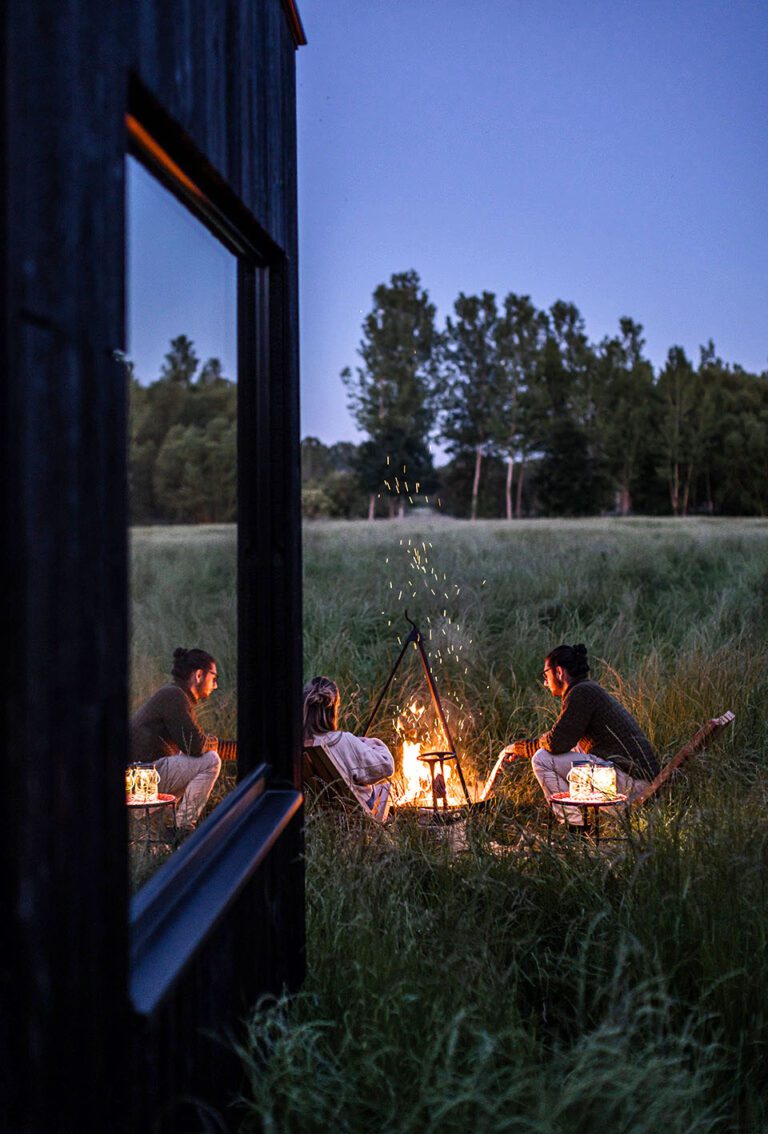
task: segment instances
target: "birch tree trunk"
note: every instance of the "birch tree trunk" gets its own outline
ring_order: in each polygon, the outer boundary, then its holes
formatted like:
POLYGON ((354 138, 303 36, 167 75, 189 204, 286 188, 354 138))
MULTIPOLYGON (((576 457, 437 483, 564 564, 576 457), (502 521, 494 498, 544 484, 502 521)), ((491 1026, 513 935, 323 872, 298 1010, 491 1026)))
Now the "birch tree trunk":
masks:
POLYGON ((477 446, 476 451, 475 468, 472 492, 471 520, 475 521, 477 517, 477 508, 481 468, 482 458, 482 446, 477 446))
POLYGON ((680 483, 679 466, 677 462, 673 463, 673 473, 670 485, 670 497, 673 515, 677 517, 680 513, 680 483))
POLYGON ((507 521, 513 519, 512 502, 512 493, 514 470, 514 458, 508 455, 507 462, 506 493, 505 492, 506 514, 507 521))
POLYGON ((687 516, 693 477, 693 463, 691 462, 687 467, 686 476, 683 494, 682 507, 682 515, 687 516))
POLYGON ((525 461, 522 460, 518 477, 516 496, 515 513, 516 519, 522 519, 523 486, 525 469, 525 461))

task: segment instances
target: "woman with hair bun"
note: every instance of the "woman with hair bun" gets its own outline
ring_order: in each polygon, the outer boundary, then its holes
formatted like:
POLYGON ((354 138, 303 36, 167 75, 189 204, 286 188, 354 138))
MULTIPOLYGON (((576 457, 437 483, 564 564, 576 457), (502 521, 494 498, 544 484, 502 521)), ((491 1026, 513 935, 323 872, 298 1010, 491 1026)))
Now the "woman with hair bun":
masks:
POLYGON ((303 730, 304 747, 320 746, 363 807, 374 812, 388 796, 390 785, 386 781, 394 774, 394 760, 387 746, 377 738, 359 736, 338 729, 340 696, 337 684, 327 677, 319 676, 310 680, 304 687, 303 730))
MULTIPOLYGON (((505 748, 508 763, 519 758, 529 758, 535 775, 547 799, 555 793, 568 791, 567 775, 576 759, 586 755, 596 764, 612 764, 616 770, 617 790, 631 799, 640 793, 660 771, 652 745, 630 713, 595 681, 590 679, 586 645, 559 645, 547 655, 541 677, 551 694, 562 699, 561 711, 553 727, 537 739, 520 739, 505 748)), ((579 808, 558 809, 557 818, 574 826, 583 826, 583 817, 579 808), (560 813, 565 810, 570 813, 566 816, 560 813)))

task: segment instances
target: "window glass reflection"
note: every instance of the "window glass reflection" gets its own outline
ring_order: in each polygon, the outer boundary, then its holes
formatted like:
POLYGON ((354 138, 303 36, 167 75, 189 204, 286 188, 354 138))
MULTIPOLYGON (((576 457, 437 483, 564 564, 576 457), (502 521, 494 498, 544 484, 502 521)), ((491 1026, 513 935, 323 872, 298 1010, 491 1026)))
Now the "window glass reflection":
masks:
POLYGON ((130 753, 132 768, 126 778, 133 882, 138 885, 204 818, 234 783, 235 768, 231 743, 237 734, 236 545, 236 412, 236 259, 194 215, 133 158, 127 158, 128 280, 129 481, 131 578, 130 753), (159 773, 159 782, 148 790, 139 772, 147 768, 159 773))

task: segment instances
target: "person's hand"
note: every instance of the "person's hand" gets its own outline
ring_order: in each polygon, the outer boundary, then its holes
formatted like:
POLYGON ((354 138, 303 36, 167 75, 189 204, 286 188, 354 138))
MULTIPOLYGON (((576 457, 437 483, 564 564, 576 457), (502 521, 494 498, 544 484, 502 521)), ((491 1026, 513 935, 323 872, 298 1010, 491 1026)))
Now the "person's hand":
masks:
POLYGON ((506 746, 505 750, 506 758, 505 763, 512 763, 515 759, 524 755, 525 743, 524 741, 516 741, 506 746))
POLYGON ((206 751, 218 752, 218 737, 212 734, 208 734, 205 741, 206 751))

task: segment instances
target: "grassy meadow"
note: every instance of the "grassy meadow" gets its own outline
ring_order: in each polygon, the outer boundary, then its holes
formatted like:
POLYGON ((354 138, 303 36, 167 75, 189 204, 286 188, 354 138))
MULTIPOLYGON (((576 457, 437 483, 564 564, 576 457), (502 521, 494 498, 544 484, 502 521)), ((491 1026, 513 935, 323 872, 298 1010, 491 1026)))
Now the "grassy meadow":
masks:
MULTIPOLYGON (((768 884, 768 753, 766 647, 768 620, 768 521, 716 519, 477 522, 414 518, 373 524, 332 522, 307 525, 304 544, 305 674, 327 673, 341 683, 345 728, 361 728, 407 632, 406 607, 423 630, 466 768, 482 779, 503 742, 547 728, 557 708, 538 679, 545 653, 557 643, 583 641, 590 649, 594 675, 626 702, 665 758, 707 718, 731 708, 737 719, 725 738, 695 761, 669 797, 644 812, 629 841, 601 850, 562 838, 545 845, 543 799, 524 761, 506 773, 491 811, 470 821, 460 849, 405 818, 386 831, 350 826, 310 812, 307 824, 308 976, 301 995, 255 1012, 242 1053, 248 1081, 237 1114, 242 1130, 295 1134, 317 1131, 585 1133, 596 1125, 628 1133, 768 1130, 768 884)), ((174 645, 202 645, 218 657, 223 689, 207 708, 209 726, 223 735, 235 732, 234 534, 225 528, 135 530, 133 541, 133 698, 138 701, 165 675, 174 645)), ((420 674, 407 658, 373 732, 393 742, 396 710, 420 692, 420 674)))

